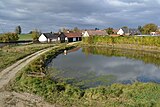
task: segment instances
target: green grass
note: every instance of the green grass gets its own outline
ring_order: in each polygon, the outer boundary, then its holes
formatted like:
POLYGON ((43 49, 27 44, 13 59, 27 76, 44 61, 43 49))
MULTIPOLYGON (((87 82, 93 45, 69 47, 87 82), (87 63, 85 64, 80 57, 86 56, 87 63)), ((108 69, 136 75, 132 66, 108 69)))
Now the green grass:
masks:
POLYGON ((9 87, 13 92, 13 90, 19 92, 26 92, 38 95, 44 97, 46 101, 59 105, 66 107, 72 107, 70 106, 81 107, 96 107, 94 106, 101 107, 159 107, 160 105, 160 86, 159 84, 151 83, 135 83, 131 85, 118 84, 114 84, 110 86, 106 86, 86 89, 84 90, 61 81, 53 81, 44 69, 45 69, 44 63, 48 60, 54 56, 54 57, 64 50, 67 47, 62 47, 52 50, 41 56, 32 62, 17 75, 14 81, 13 80, 9 87), (27 75, 32 72, 43 72, 47 75, 46 76, 42 78, 28 76, 27 75))
MULTIPOLYGON (((34 40, 32 38, 32 34, 20 34, 19 37, 19 41, 22 40, 34 40)), ((2 34, 0 34, 0 37, 4 35, 2 34)))
POLYGON ((0 48, 0 71, 8 66, 12 64, 18 60, 26 56, 39 50, 44 49, 48 47, 55 46, 52 44, 32 44, 28 45, 17 45, 7 46, 0 48))
POLYGON ((19 37, 19 41, 22 40, 34 40, 32 38, 32 34, 20 34, 19 37))

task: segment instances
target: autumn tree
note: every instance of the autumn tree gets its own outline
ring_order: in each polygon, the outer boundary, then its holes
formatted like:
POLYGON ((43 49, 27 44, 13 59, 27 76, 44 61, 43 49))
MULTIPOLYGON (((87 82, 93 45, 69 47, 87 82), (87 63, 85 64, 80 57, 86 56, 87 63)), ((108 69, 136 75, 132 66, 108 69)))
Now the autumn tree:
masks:
POLYGON ((38 41, 38 39, 40 35, 40 31, 39 31, 36 29, 32 31, 32 37, 33 41, 36 41, 34 42, 38 41))
POLYGON ((143 33, 146 34, 150 34, 150 32, 154 32, 157 31, 158 26, 156 24, 150 23, 148 24, 147 24, 143 26, 143 33))
POLYGON ((18 40, 19 38, 18 34, 16 33, 9 33, 11 32, 7 33, 3 34, 4 35, 0 37, 0 41, 3 42, 14 42, 18 40))
POLYGON ((106 29, 106 31, 108 34, 109 35, 113 34, 114 33, 113 28, 110 28, 110 27, 106 29))

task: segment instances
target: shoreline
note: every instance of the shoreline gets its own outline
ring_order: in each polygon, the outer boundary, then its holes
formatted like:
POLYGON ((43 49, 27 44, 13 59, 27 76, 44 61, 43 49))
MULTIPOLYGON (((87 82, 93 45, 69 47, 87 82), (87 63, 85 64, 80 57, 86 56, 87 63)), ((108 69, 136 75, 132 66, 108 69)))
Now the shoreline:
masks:
POLYGON ((140 51, 151 52, 156 53, 160 53, 160 47, 154 46, 148 46, 142 45, 128 44, 83 44, 82 42, 81 46, 90 46, 101 47, 112 48, 119 49, 132 50, 137 51, 135 50, 140 51))
MULTIPOLYGON (((148 102, 148 97, 144 97, 145 93, 149 93, 150 99, 156 100, 155 101, 154 105, 156 105, 158 101, 157 99, 156 101, 157 96, 160 96, 160 93, 157 93, 160 89, 160 85, 156 83, 135 83, 131 85, 118 84, 114 84, 110 86, 102 87, 91 88, 84 90, 82 90, 78 88, 65 83, 50 81, 50 78, 45 77, 47 78, 42 79, 35 77, 30 77, 26 76, 28 68, 26 71, 22 71, 25 73, 21 73, 24 75, 18 75, 20 76, 16 77, 15 82, 13 79, 14 84, 11 84, 14 86, 11 86, 14 91, 19 92, 26 92, 30 93, 34 95, 38 95, 46 101, 54 105, 66 106, 69 107, 72 105, 78 106, 76 105, 79 104, 82 106, 88 106, 88 107, 101 104, 101 106, 112 106, 117 103, 117 106, 125 105, 129 106, 132 105, 140 104, 138 105, 144 106, 143 102, 139 101, 138 103, 139 99, 135 99, 133 98, 137 96, 142 97, 144 98, 141 100, 145 100, 147 103, 144 105, 149 105, 153 102, 149 101, 148 102), (143 93, 140 89, 144 88, 143 93), (32 81, 32 84, 28 84, 26 83, 31 83, 29 82, 32 81), (155 98, 154 96, 151 95, 156 94, 155 98), (134 103, 130 104, 130 102, 131 101, 134 103), (115 98, 120 100, 114 100, 115 98), (97 102, 94 102, 96 98, 97 102), (130 99, 128 100, 123 100, 125 99, 130 99), (136 94, 133 93, 136 91, 136 94), (133 97, 130 97, 131 94, 133 97), (38 84, 35 83, 39 82, 38 83, 38 84), (26 86, 28 87, 23 87, 26 86), (121 96, 123 97, 118 97, 121 96)), ((37 58, 35 61, 32 65, 36 64, 37 61, 39 62, 37 58)), ((56 56, 56 51, 60 50, 59 49, 55 49, 54 53, 56 56)), ((48 58, 52 53, 48 52, 51 53, 44 57, 48 58)), ((100 46, 107 46, 105 45, 97 45, 100 46)), ((41 56, 39 60, 43 59, 41 56)), ((90 45, 85 45, 88 46, 90 45)), ((94 46, 96 45, 91 45, 94 46)), ((114 46, 109 46, 112 47, 114 46)))

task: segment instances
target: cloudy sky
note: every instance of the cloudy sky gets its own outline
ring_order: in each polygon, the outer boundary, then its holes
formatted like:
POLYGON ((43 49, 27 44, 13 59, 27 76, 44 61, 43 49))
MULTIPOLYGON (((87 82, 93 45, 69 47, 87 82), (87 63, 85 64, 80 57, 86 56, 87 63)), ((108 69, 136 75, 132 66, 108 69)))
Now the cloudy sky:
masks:
POLYGON ((67 28, 71 28, 76 27, 83 29, 99 28, 101 29, 105 28, 110 27, 118 28, 123 26, 127 26, 136 28, 139 25, 143 25, 147 23, 155 23, 160 26, 160 0, 1 0, 0 3, 0 32, 4 32, 13 31, 18 24, 22 27, 23 33, 26 33, 33 29, 39 29, 43 32, 54 31, 54 32, 63 27, 67 28))

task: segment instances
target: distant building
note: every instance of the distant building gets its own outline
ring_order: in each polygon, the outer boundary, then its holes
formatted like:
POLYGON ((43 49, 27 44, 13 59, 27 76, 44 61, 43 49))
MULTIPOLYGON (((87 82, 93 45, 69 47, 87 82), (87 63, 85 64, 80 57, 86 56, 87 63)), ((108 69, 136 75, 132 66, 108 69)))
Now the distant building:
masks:
POLYGON ((122 29, 118 29, 120 30, 116 33, 119 35, 138 35, 142 33, 137 29, 124 28, 120 28, 122 29))
POLYGON ((113 29, 113 34, 118 34, 116 33, 120 30, 118 29, 113 29))
POLYGON ((41 42, 55 42, 60 41, 59 35, 54 34, 50 33, 42 33, 39 38, 38 40, 41 42))
POLYGON ((63 32, 58 36, 60 37, 60 41, 63 42, 72 42, 81 41, 82 39, 82 34, 79 32, 73 32, 63 33, 63 32))
POLYGON ((84 30, 86 31, 82 32, 82 37, 96 36, 104 36, 108 35, 106 31, 104 30, 84 30))

